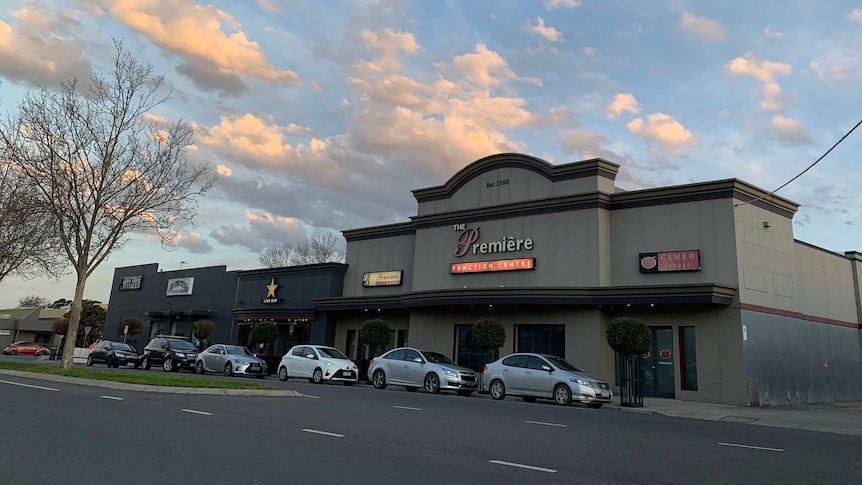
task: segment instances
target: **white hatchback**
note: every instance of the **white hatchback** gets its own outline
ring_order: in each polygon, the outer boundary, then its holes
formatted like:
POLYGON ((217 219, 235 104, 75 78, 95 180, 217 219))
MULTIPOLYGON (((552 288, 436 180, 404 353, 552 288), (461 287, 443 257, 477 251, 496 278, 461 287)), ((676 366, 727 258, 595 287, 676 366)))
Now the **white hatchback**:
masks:
POLYGON ((318 345, 298 345, 290 349, 282 358, 277 371, 280 380, 285 381, 290 378, 306 378, 313 383, 323 383, 329 381, 343 382, 345 386, 350 386, 358 382, 358 369, 355 363, 336 348, 318 345))

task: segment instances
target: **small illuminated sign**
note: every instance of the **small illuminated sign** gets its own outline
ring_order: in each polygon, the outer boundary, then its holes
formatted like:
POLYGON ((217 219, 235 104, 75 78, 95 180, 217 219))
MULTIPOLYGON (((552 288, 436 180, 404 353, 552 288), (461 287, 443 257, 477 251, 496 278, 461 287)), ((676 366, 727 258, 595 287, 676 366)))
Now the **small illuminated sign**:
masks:
POLYGON ((702 270, 700 254, 700 250, 686 250, 682 251, 675 251, 643 253, 639 253, 639 268, 641 273, 673 272, 682 271, 698 271, 702 270))
POLYGON ((486 261, 464 262, 450 263, 450 274, 456 274, 505 271, 530 270, 535 269, 535 258, 520 258, 513 259, 486 261))
POLYGON ((374 272, 367 272, 363 273, 363 278, 362 283, 364 287, 391 286, 399 286, 402 284, 403 270, 398 270, 396 271, 374 272))
POLYGON ((130 276, 122 276, 118 289, 118 291, 132 291, 141 290, 142 286, 142 281, 143 275, 134 275, 130 276))

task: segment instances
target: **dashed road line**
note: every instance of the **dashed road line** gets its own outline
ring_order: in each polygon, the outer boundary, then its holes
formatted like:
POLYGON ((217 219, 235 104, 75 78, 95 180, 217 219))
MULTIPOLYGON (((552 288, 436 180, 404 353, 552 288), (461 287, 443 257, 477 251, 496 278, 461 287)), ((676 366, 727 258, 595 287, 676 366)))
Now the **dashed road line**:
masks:
POLYGON ((546 468, 528 465, 516 463, 497 460, 489 460, 490 463, 524 469, 543 472, 548 473, 557 473, 557 470, 546 468))
POLYGON ((106 399, 113 400, 122 401, 125 399, 121 397, 102 395, 101 398, 106 399))
POLYGON ((311 429, 302 429, 303 432, 311 433, 316 434, 333 437, 343 438, 346 435, 323 431, 311 429))
POLYGON ((303 397, 307 398, 316 399, 320 399, 320 397, 318 396, 307 395, 303 395, 303 397))
POLYGON ((784 452, 784 450, 782 449, 775 448, 761 447, 749 445, 738 444, 728 443, 719 442, 718 445, 725 446, 742 448, 758 450, 776 452, 784 452))
POLYGON ((560 427, 564 428, 568 426, 564 424, 563 424, 544 422, 527 420, 525 423, 538 425, 554 427, 560 427))
POLYGON ((423 411, 423 408, 412 407, 404 406, 393 405, 392 407, 396 409, 408 410, 417 411, 423 411))
POLYGON ((59 389, 40 386, 27 384, 4 380, 0 380, 0 383, 3 383, 22 387, 43 390, 50 391, 59 392, 59 389))
POLYGON ((181 409, 182 412, 185 412, 195 414, 204 415, 208 416, 213 414, 209 412, 207 412, 189 409, 181 409))

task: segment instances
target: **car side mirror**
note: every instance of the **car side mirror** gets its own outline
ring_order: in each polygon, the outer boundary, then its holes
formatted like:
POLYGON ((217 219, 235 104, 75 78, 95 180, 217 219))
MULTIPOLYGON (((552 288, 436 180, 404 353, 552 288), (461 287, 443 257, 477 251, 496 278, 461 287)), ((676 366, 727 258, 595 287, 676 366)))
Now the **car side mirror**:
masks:
POLYGON ((161 347, 162 349, 167 350, 168 348, 169 347, 165 344, 164 343, 161 347))
POLYGON ((540 368, 542 368, 542 370, 549 372, 549 373, 554 371, 553 370, 550 366, 544 365, 540 368))
POLYGON ((413 361, 420 364, 424 364, 424 361, 420 358, 414 358, 413 361))
POLYGON ((305 357, 309 359, 315 359, 315 358, 314 354, 308 353, 310 354, 306 354, 305 357))

